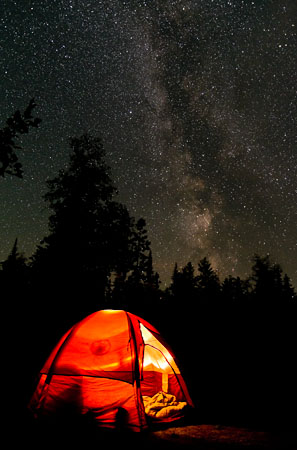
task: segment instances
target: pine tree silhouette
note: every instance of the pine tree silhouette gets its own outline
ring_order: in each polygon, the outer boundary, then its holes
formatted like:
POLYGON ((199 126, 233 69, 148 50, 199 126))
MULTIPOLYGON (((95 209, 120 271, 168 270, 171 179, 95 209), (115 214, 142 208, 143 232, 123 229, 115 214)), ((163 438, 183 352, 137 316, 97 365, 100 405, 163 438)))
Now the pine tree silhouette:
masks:
POLYGON ((114 199, 117 191, 112 181, 109 168, 105 162, 105 153, 100 139, 89 135, 84 135, 78 138, 71 139, 70 144, 72 151, 68 168, 60 171, 59 175, 48 182, 49 191, 45 194, 45 199, 53 213, 49 218, 49 226, 50 234, 44 238, 32 258, 32 265, 35 275, 35 280, 42 279, 42 285, 47 287, 56 297, 62 298, 68 309, 72 308, 86 313, 98 308, 105 298, 105 291, 109 289, 109 278, 112 272, 117 270, 125 257, 131 235, 131 226, 132 220, 126 208, 114 199))
POLYGON ((28 133, 31 127, 35 128, 39 126, 41 119, 32 117, 33 110, 36 106, 34 99, 31 99, 23 114, 18 109, 13 115, 7 119, 5 128, 0 129, 0 176, 4 177, 7 174, 22 178, 23 174, 22 165, 19 161, 16 151, 22 149, 16 142, 20 135, 28 133))
POLYGON ((220 291, 220 283, 219 278, 214 270, 211 266, 211 264, 205 256, 198 264, 198 271, 199 273, 197 277, 197 282, 198 294, 201 301, 208 302, 215 302, 219 299, 220 291))

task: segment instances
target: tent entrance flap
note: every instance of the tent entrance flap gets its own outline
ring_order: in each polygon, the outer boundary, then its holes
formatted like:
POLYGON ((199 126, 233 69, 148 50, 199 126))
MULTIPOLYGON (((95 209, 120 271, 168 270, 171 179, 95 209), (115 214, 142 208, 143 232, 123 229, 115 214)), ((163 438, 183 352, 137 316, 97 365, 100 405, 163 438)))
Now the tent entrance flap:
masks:
POLYGON ((143 369, 143 376, 141 386, 145 411, 151 420, 159 422, 170 422, 179 418, 183 417, 185 409, 188 404, 188 398, 182 387, 180 371, 175 361, 173 356, 159 339, 142 324, 140 324, 140 328, 144 344, 143 369))
POLYGON ((161 342, 146 328, 140 323, 140 328, 142 335, 145 347, 144 354, 143 366, 143 370, 153 370, 157 372, 164 373, 170 373, 181 374, 175 362, 173 357, 161 342))

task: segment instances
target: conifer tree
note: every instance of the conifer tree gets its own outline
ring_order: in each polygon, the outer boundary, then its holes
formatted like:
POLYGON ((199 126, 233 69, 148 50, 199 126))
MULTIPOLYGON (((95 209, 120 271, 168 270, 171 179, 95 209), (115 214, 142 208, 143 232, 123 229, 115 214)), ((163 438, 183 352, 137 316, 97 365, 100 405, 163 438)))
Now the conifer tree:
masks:
POLYGON ((194 268, 191 262, 189 262, 179 271, 176 262, 173 273, 172 278, 172 282, 169 289, 173 296, 175 300, 183 300, 188 303, 195 298, 196 294, 196 281, 194 273, 194 268))
POLYGON ((291 303, 292 302, 296 302, 297 300, 297 295, 296 293, 289 277, 286 273, 283 278, 283 296, 284 300, 291 303))
POLYGON ((26 271, 26 259, 23 255, 19 253, 18 248, 18 240, 16 237, 14 244, 10 253, 7 258, 3 263, 2 261, 2 269, 5 273, 9 273, 13 274, 22 273, 25 269, 26 271))
POLYGON ((22 165, 19 161, 16 151, 20 150, 21 146, 15 142, 22 134, 27 134, 30 128, 36 128, 41 123, 41 119, 33 117, 32 113, 36 105, 33 98, 31 99, 23 114, 18 110, 10 117, 6 120, 6 126, 0 130, 0 176, 4 177, 7 174, 22 178, 23 174, 22 165))
POLYGON ((223 282, 221 288, 222 300, 225 302, 236 302, 237 304, 247 299, 249 294, 250 284, 248 280, 243 280, 238 277, 228 276, 223 282))
POLYGON ((263 302, 273 303, 281 300, 283 289, 282 271, 281 267, 277 264, 273 264, 270 259, 269 255, 262 257, 256 254, 253 259, 252 274, 251 280, 253 284, 253 295, 259 306, 263 302))
POLYGON ((116 273, 112 295, 112 299, 117 308, 128 309, 138 314, 144 313, 159 296, 159 284, 160 286, 159 274, 153 270, 153 263, 152 252, 150 248, 150 242, 148 239, 148 234, 146 228, 146 223, 144 219, 140 219, 136 222, 132 218, 131 225, 131 233, 128 244, 125 262, 130 264, 124 264, 123 268, 116 273))
POLYGON ((57 292, 70 292, 77 296, 79 292, 84 298, 93 298, 98 307, 98 301, 103 299, 105 291, 108 287, 110 274, 118 269, 120 265, 128 271, 131 266, 131 261, 125 261, 128 252, 130 257, 129 243, 132 233, 132 220, 126 208, 120 203, 114 200, 116 189, 113 184, 110 173, 110 169, 105 162, 105 153, 100 139, 89 135, 84 135, 78 138, 71 139, 70 144, 72 151, 68 168, 60 171, 57 177, 47 182, 49 190, 44 197, 53 213, 49 219, 49 229, 50 233, 41 243, 32 259, 32 263, 35 273, 41 274, 47 285, 54 285, 57 292))
POLYGON ((18 250, 18 239, 16 238, 13 246, 11 251, 6 260, 1 263, 2 269, 1 273, 2 287, 10 296, 13 294, 20 294, 25 295, 25 292, 23 292, 28 281, 28 267, 26 263, 26 259, 18 250))
POLYGON ((220 291, 220 284, 219 277, 211 266, 211 264, 205 256, 199 263, 198 267, 197 286, 199 299, 205 301, 217 301, 219 297, 220 291))
POLYGON ((129 277, 130 280, 137 284, 141 282, 145 282, 148 275, 147 271, 153 268, 149 266, 149 260, 151 256, 150 243, 147 232, 146 228, 146 224, 145 220, 141 218, 137 222, 133 224, 133 228, 132 235, 130 242, 131 248, 132 253, 133 265, 132 271, 129 277))
POLYGON ((177 263, 175 263, 173 273, 171 278, 172 282, 169 288, 169 291, 172 295, 175 301, 181 297, 183 291, 182 282, 182 275, 180 271, 179 272, 177 263))

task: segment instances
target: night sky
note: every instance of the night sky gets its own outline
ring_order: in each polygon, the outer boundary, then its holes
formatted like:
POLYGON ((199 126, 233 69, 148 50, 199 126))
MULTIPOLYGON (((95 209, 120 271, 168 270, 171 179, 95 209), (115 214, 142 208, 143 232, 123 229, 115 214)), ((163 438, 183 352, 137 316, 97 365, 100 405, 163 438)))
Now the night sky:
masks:
POLYGON ((33 96, 37 104, 35 115, 43 120, 41 126, 22 139, 24 150, 18 153, 24 170, 24 179, 8 176, 0 180, 0 260, 6 259, 17 236, 20 250, 30 257, 40 241, 48 232, 49 211, 41 196, 47 191, 46 180, 54 177, 69 162, 69 138, 88 132, 102 137, 113 179, 119 191, 118 200, 127 206, 131 215, 146 220, 153 253, 154 269, 159 272, 163 288, 169 281, 176 261, 181 267, 191 260, 195 267, 205 255, 222 278, 229 275, 245 277, 251 274, 251 258, 256 253, 262 256, 270 253, 272 261, 279 263, 297 288, 297 0, 126 0, 1 0, 0 17, 0 128, 16 109, 24 110, 33 96))

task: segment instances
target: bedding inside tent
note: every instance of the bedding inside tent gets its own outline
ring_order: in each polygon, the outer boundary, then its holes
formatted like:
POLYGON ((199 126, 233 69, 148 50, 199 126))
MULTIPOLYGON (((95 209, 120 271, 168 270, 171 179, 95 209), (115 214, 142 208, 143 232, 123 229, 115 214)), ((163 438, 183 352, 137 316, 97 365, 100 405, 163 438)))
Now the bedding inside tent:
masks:
POLYGON ((142 366, 143 370, 141 385, 142 398, 146 414, 153 420, 171 421, 183 416, 184 410, 187 405, 178 378, 180 372, 172 356, 163 344, 141 323, 140 328, 144 344, 144 353, 142 366))

